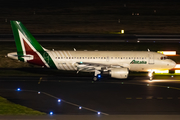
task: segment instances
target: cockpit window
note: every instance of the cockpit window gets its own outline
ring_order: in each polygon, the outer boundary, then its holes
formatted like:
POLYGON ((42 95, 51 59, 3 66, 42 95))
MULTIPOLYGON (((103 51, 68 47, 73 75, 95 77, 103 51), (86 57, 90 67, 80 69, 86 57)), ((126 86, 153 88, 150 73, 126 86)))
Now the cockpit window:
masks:
POLYGON ((169 59, 165 56, 160 58, 162 60, 164 60, 169 59))

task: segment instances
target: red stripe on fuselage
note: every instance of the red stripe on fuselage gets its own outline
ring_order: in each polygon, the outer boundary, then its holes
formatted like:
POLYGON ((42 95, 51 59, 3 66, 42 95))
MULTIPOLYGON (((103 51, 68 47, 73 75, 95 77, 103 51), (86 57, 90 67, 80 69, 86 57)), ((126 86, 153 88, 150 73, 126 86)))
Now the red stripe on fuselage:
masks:
POLYGON ((32 60, 27 60, 28 63, 34 64, 42 66, 46 66, 45 65, 41 59, 36 52, 32 50, 32 49, 27 43, 23 38, 23 40, 25 49, 26 55, 33 55, 34 59, 32 60))

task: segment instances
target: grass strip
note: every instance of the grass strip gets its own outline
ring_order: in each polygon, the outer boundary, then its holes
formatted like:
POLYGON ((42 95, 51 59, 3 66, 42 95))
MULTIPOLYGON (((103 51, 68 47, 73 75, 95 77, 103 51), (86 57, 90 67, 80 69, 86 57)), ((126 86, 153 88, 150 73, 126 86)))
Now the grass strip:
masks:
POLYGON ((24 106, 18 105, 20 104, 15 104, 2 97, 0 97, 0 115, 43 115, 47 113, 45 113, 34 110, 30 108, 28 108, 24 106))

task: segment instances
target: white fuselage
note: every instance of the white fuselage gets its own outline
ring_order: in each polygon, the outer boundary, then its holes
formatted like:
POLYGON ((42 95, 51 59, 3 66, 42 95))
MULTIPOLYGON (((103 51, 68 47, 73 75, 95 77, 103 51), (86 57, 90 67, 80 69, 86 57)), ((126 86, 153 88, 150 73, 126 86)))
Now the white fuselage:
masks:
POLYGON ((166 59, 166 56, 162 54, 154 52, 144 51, 48 51, 48 53, 54 62, 57 68, 63 70, 77 70, 77 62, 86 63, 90 63, 99 64, 100 69, 101 67, 101 65, 107 65, 111 66, 110 69, 117 66, 118 67, 119 66, 128 68, 131 71, 143 71, 160 70, 171 69, 175 67, 176 63, 173 61, 169 59, 166 59))

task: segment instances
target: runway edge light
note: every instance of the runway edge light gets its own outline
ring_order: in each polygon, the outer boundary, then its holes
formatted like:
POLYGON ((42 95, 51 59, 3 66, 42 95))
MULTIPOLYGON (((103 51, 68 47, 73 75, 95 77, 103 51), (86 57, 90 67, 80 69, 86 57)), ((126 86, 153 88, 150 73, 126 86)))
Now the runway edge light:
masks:
POLYGON ((48 114, 53 115, 53 112, 52 111, 48 114))
POLYGON ((124 30, 121 30, 121 34, 124 34, 124 30))
POLYGON ((21 91, 21 89, 19 88, 17 88, 17 91, 21 91))

